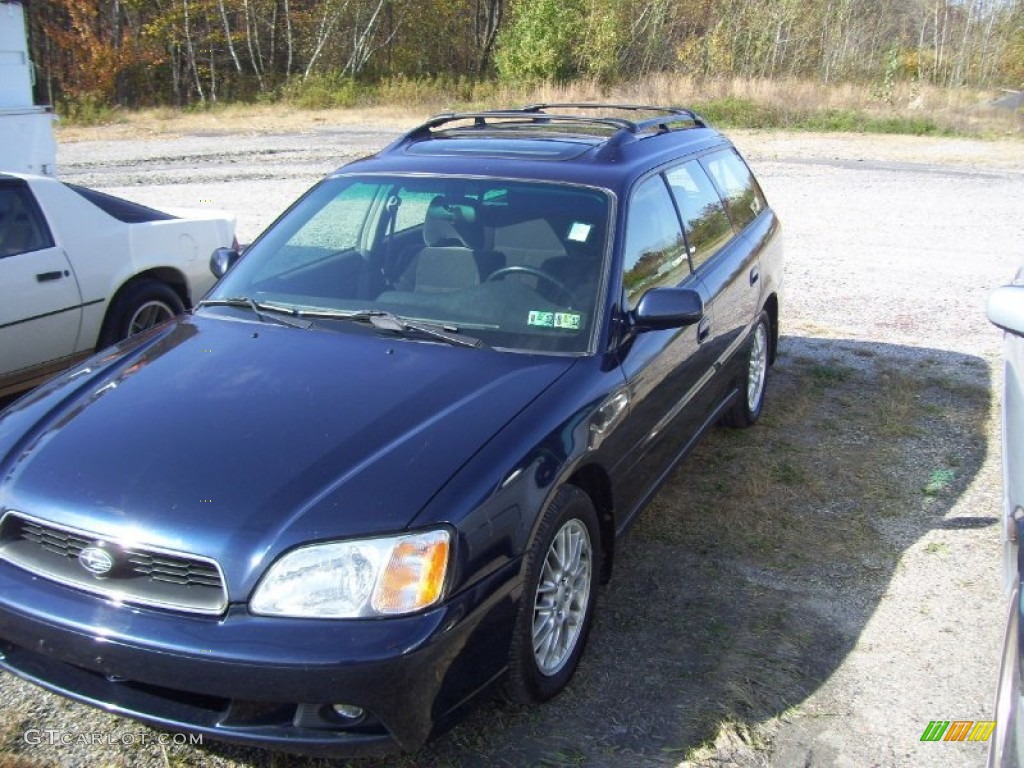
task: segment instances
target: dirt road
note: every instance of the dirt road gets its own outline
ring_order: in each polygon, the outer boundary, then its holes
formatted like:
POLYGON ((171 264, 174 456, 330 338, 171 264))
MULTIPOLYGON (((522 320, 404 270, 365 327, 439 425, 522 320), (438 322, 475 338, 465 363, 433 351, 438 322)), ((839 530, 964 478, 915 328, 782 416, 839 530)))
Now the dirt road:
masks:
MULTIPOLYGON (((929 720, 992 720, 992 698, 1004 616, 998 536, 1001 478, 998 432, 999 334, 984 320, 985 297, 1024 261, 1024 144, 925 139, 738 134, 736 138, 785 224, 787 263, 780 358, 771 378, 764 422, 746 433, 716 429, 666 486, 623 545, 612 583, 603 589, 587 654, 571 689, 550 704, 529 711, 495 699, 418 755, 356 765, 569 765, 978 766, 984 764, 985 744, 920 742, 929 720)), ((344 161, 382 146, 395 131, 336 126, 297 136, 191 136, 159 141, 81 142, 60 147, 62 177, 155 206, 223 207, 239 214, 239 239, 249 241, 305 188, 344 161)), ((0 765, 162 765, 257 766, 287 764, 269 754, 220 746, 26 743, 27 729, 140 734, 147 729, 50 696, 4 675, 0 680, 0 765)))

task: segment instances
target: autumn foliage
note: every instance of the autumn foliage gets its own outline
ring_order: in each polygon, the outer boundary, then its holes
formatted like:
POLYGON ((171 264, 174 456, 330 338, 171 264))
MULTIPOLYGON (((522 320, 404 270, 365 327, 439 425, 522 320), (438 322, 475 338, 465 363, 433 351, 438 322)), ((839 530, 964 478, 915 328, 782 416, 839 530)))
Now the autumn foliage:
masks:
POLYGON ((515 84, 587 78, 605 82, 635 79, 666 72, 698 77, 807 78, 825 82, 857 81, 887 87, 900 80, 954 87, 1021 87, 1024 80, 1024 0, 708 0, 91 0, 37 0, 27 5, 31 51, 38 71, 38 97, 55 104, 89 102, 135 106, 269 98, 312 85, 328 89, 342 101, 348 83, 442 78, 494 78, 515 84))

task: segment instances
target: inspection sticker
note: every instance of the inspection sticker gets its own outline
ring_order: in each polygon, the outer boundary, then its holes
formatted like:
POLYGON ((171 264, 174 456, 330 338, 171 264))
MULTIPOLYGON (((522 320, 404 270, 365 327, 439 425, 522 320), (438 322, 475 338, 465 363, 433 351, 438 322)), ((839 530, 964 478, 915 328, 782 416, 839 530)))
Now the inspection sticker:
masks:
POLYGON ((586 242, 588 239, 593 226, 582 222, 574 222, 571 226, 568 235, 569 240, 577 242, 586 242))
POLYGON ((528 325, 532 326, 564 329, 573 330, 579 330, 581 326, 581 313, 563 312, 530 311, 528 317, 528 325))
POLYGON ((528 325, 543 327, 554 327, 554 313, 542 311, 530 311, 528 318, 528 325))
POLYGON ((554 313, 554 327, 573 330, 579 330, 581 323, 581 315, 578 313, 554 313))

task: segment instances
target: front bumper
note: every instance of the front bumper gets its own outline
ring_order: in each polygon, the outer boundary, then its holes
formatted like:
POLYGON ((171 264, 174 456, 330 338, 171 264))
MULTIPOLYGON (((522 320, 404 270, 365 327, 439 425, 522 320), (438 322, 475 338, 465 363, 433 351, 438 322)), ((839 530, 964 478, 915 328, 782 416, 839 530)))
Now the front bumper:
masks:
POLYGON ((415 616, 381 620, 298 620, 252 616, 243 606, 232 605, 224 616, 211 618, 122 605, 38 578, 0 562, 0 667, 56 693, 174 731, 200 733, 219 740, 317 755, 354 756, 416 748, 505 670, 520 569, 516 561, 435 609, 415 616), (331 704, 345 704, 366 710, 365 716, 351 721, 332 712, 331 704))

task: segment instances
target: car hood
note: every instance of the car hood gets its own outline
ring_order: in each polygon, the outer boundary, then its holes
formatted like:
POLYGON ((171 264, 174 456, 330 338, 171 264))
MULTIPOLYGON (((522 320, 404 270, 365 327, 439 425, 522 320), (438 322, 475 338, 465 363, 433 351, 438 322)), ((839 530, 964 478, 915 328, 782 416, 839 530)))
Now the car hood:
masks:
POLYGON ((214 558, 223 566, 233 601, 249 590, 269 562, 283 550, 303 542, 402 530, 473 454, 572 365, 572 359, 466 348, 383 336, 351 324, 336 330, 308 330, 209 316, 195 316, 129 342, 105 357, 97 357, 14 405, 0 420, 0 507, 97 534, 104 539, 133 541, 214 558))

